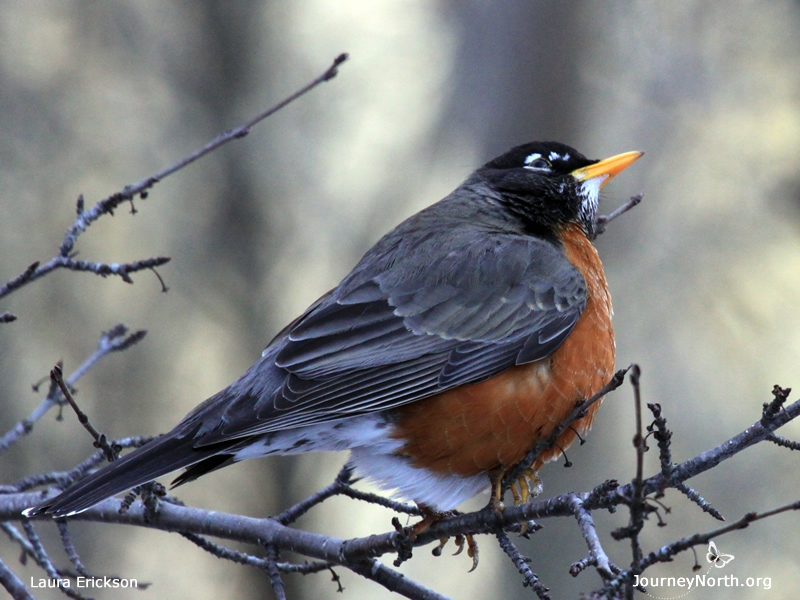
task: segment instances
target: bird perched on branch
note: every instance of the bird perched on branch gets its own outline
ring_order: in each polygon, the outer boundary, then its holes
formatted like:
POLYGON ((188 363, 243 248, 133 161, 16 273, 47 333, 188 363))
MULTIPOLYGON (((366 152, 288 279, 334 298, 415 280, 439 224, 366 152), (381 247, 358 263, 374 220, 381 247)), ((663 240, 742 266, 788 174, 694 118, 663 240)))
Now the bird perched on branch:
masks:
MULTIPOLYGON (((319 299, 271 341, 258 361, 236 381, 195 408, 169 432, 82 479, 59 495, 25 511, 27 515, 70 516, 107 498, 180 468, 187 468, 174 482, 181 485, 216 469, 247 459, 276 454, 349 450, 357 473, 418 503, 426 515, 449 510, 496 482, 572 411, 578 400, 594 395, 613 375, 615 356, 611 301, 601 262, 593 244, 600 188, 642 155, 635 151, 596 161, 561 143, 536 142, 519 146, 482 166, 446 198, 407 219, 374 245, 339 285, 319 299)), ((534 462, 532 474, 592 426, 597 403, 534 462)))

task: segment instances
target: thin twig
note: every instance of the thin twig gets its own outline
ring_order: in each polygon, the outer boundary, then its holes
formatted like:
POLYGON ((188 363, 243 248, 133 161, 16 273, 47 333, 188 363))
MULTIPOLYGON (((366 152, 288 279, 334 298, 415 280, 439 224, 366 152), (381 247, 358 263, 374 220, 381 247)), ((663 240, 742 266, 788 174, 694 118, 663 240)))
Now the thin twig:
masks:
MULTIPOLYGON (((72 389, 80 378, 84 375, 101 359, 113 352, 124 351, 142 340, 147 332, 143 330, 138 330, 128 335, 128 328, 122 324, 118 324, 110 330, 102 334, 95 352, 80 365, 65 381, 68 388, 72 389)), ((0 452, 7 449, 21 438, 32 431, 33 425, 39 420, 54 406, 63 401, 63 397, 57 384, 51 380, 51 387, 47 396, 29 416, 19 422, 10 430, 0 438, 0 452)))
POLYGON ((10 523, 6 521, 0 521, 0 529, 5 532, 11 541, 19 545, 21 552, 20 561, 23 565, 27 564, 27 558, 32 558, 36 561, 37 557, 31 544, 19 530, 10 523))
POLYGON ((24 272, 0 287, 0 298, 5 296, 28 284, 41 278, 53 271, 60 269, 82 272, 90 272, 103 277, 110 275, 118 276, 127 283, 134 283, 129 274, 136 272, 149 269, 165 264, 171 260, 169 257, 159 257, 141 260, 128 263, 120 263, 108 264, 88 261, 76 260, 68 256, 57 256, 42 264, 38 262, 34 263, 24 272))
MULTIPOLYGON (((169 262, 172 259, 168 257, 158 257, 140 260, 129 263, 114 263, 110 264, 79 260, 75 260, 67 257, 59 257, 50 262, 54 263, 52 269, 61 268, 78 272, 90 272, 105 278, 110 275, 119 276, 125 283, 134 284, 133 280, 130 276, 131 273, 149 269, 153 271, 155 267, 161 266, 169 262)), ((41 270, 44 271, 49 264, 41 267, 41 270)), ((46 274, 42 272, 39 276, 46 274)))
POLYGON ((348 484, 352 475, 353 467, 346 463, 337 476, 333 483, 293 506, 274 518, 283 525, 289 525, 306 513, 313 507, 327 499, 340 493, 342 487, 348 484))
MULTIPOLYGON (((82 478, 90 471, 105 460, 105 452, 98 450, 71 470, 67 471, 56 471, 38 474, 27 477, 9 485, 0 485, 0 494, 10 494, 22 492, 44 485, 54 485, 62 489, 82 478)), ((153 440, 153 436, 136 436, 112 441, 112 446, 123 448, 137 448, 153 440)))
POLYGON ((325 488, 313 494, 301 502, 294 505, 274 518, 285 526, 292 523, 315 506, 333 496, 341 495, 387 508, 399 512, 415 516, 421 515, 419 509, 416 505, 395 501, 376 494, 357 490, 351 487, 353 470, 354 468, 349 462, 341 469, 334 482, 325 488))
POLYGON ((692 488, 683 483, 679 483, 674 485, 674 488, 684 494, 687 498, 696 504, 705 512, 710 514, 718 520, 725 521, 724 516, 707 501, 696 491, 692 488))
MULTIPOLYGON (((241 564, 258 568, 267 571, 269 560, 228 548, 215 543, 202 536, 192 533, 180 532, 180 535, 193 543, 202 549, 219 558, 241 564)), ((299 564, 280 562, 275 563, 279 571, 283 573, 291 573, 310 574, 328 570, 332 567, 333 563, 326 561, 316 561, 299 564)))
POLYGON ((79 421, 92 436, 95 441, 95 446, 103 450, 106 456, 107 460, 112 461, 117 460, 119 451, 109 443, 105 435, 101 433, 95 428, 86 414, 79 408, 65 382, 60 368, 57 364, 51 372, 51 377, 58 385, 67 401, 73 409, 77 416, 79 421))
MULTIPOLYGON (((27 519, 23 519, 21 524, 26 536, 29 541, 34 554, 34 558, 39 566, 43 568, 48 576, 52 579, 58 580, 62 578, 61 574, 52 562, 34 528, 32 523, 27 519)), ((68 596, 77 600, 85 600, 86 597, 70 588, 63 586, 58 586, 59 591, 68 596)))
POLYGON ((173 165, 146 179, 133 186, 126 188, 126 192, 132 197, 148 189, 153 185, 205 155, 215 150, 219 147, 235 139, 241 138, 247 135, 252 127, 312 90, 319 85, 334 78, 338 73, 338 69, 350 56, 346 53, 342 53, 336 57, 331 65, 326 71, 299 90, 265 111, 257 115, 238 127, 225 131, 216 138, 198 150, 185 157, 173 165))
POLYGON ((626 570, 620 572, 616 579, 610 582, 608 587, 618 589, 622 583, 632 583, 635 575, 640 574, 651 565, 661 562, 670 562, 678 554, 697 545, 707 544, 713 539, 730 532, 747 528, 751 523, 761 520, 786 512, 800 510, 800 500, 761 513, 751 512, 746 514, 738 520, 726 526, 701 534, 696 534, 666 545, 644 557, 639 563, 626 570))
POLYGON ((598 215, 595 222, 595 237, 605 232, 606 228, 609 223, 638 205, 643 200, 643 194, 638 194, 633 196, 625 203, 607 215, 598 215))
POLYGON ((338 56, 326 71, 302 88, 274 106, 249 120, 242 125, 224 132, 203 147, 191 153, 170 166, 98 202, 90 209, 84 211, 84 198, 80 196, 77 203, 77 217, 64 236, 58 255, 43 265, 38 262, 33 263, 19 275, 0 287, 0 299, 38 279, 55 269, 60 268, 89 271, 103 276, 111 274, 119 276, 130 283, 129 273, 143 269, 150 269, 169 260, 168 258, 156 258, 123 265, 109 265, 72 260, 72 253, 78 238, 91 224, 105 214, 111 214, 122 202, 132 202, 136 196, 145 198, 148 192, 155 184, 230 141, 246 136, 252 127, 321 84, 334 78, 341 64, 347 60, 348 54, 344 53, 338 56))
MULTIPOLYGON (((633 483, 633 489, 632 500, 630 504, 630 521, 628 529, 630 533, 631 547, 634 564, 642 559, 642 552, 638 537, 639 533, 643 527, 645 514, 643 489, 644 455, 647 450, 646 441, 643 435, 640 383, 641 371, 639 365, 632 365, 630 373, 630 379, 634 392, 634 398, 636 429, 633 444, 636 451, 636 473, 633 483)), ((632 598, 632 589, 630 595, 632 598)))
POLYGON ((273 545, 266 545, 266 570, 269 575, 271 584, 276 596, 277 600, 287 600, 285 589, 280 572, 277 567, 278 559, 278 549, 273 545))
POLYGON ((13 600, 35 600, 35 598, 27 588, 20 578, 0 559, 0 584, 10 595, 13 600))
POLYGON ((36 561, 45 571, 50 578, 55 579, 59 579, 59 574, 46 552, 31 522, 27 520, 23 520, 21 524, 27 538, 36 561))
MULTIPOLYGON (((763 418, 749 427, 745 430, 714 448, 708 450, 693 458, 675 466, 672 471, 671 478, 672 482, 683 482, 713 468, 720 463, 736 455, 740 452, 764 440, 773 432, 797 417, 800 413, 800 401, 796 401, 790 405, 783 408, 765 423, 763 418)), ((645 481, 645 493, 649 493, 664 486, 664 478, 660 473, 645 481)))
POLYGON ((495 534, 501 548, 511 560, 523 578, 523 586, 531 588, 541 600, 550 600, 549 589, 541 583, 541 579, 529 568, 528 563, 529 559, 523 556, 504 531, 500 530, 495 534))
POLYGON ((590 510, 587 509, 583 501, 576 495, 572 502, 571 502, 573 513, 578 523, 589 550, 589 555, 591 559, 591 564, 595 566, 602 579, 606 580, 614 577, 614 573, 608 556, 603 548, 596 530, 595 524, 590 510))
POLYGON ((644 455, 647 450, 646 442, 643 433, 640 384, 640 379, 641 371, 639 365, 635 364, 631 366, 630 377, 630 381, 634 391, 635 424, 636 430, 633 444, 636 451, 637 460, 636 465, 636 474, 634 482, 634 486, 641 486, 643 479, 644 455))
POLYGON ((647 427, 648 432, 652 433, 658 444, 659 450, 659 459, 661 467, 661 472, 664 476, 668 480, 671 474, 672 464, 671 449, 670 449, 672 433, 667 427, 667 423, 666 419, 663 415, 661 405, 657 403, 648 403, 647 407, 653 413, 654 419, 653 423, 647 427))
POLYGON ((57 519, 56 524, 58 528, 61 539, 62 545, 68 557, 78 573, 85 577, 91 577, 82 562, 75 548, 65 519, 57 519))
POLYGON ((790 440, 778 434, 773 434, 768 435, 766 439, 771 442, 779 446, 787 448, 791 450, 796 451, 800 450, 800 442, 790 440))
POLYGON ((360 491, 348 486, 343 488, 339 491, 339 495, 343 495, 353 499, 384 507, 397 512, 407 514, 413 516, 421 516, 420 508, 414 504, 399 502, 373 493, 360 491))
POLYGON ((394 592, 412 600, 449 600, 444 596, 410 579, 398 572, 384 565, 375 559, 368 559, 352 564, 345 565, 352 571, 382 586, 388 590, 394 592))

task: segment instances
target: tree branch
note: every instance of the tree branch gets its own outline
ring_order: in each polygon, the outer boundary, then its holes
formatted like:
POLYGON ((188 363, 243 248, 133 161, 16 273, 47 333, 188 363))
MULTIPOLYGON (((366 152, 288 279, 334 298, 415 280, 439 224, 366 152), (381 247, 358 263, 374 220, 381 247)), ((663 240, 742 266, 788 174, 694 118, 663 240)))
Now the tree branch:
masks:
MULTIPOLYGON (((73 388, 76 382, 104 357, 113 352, 124 351, 142 340, 147 332, 143 330, 138 330, 128 336, 128 328, 124 324, 119 324, 101 335, 97 348, 94 353, 69 376, 65 381, 67 388, 73 388)), ((58 386, 52 385, 47 396, 33 412, 0 438, 0 453, 6 450, 24 436, 31 432, 34 424, 44 416, 51 409, 65 400, 58 386)))
MULTIPOLYGON (((38 261, 32 264, 19 275, 0 286, 0 299, 57 269, 62 268, 77 271, 91 272, 101 276, 116 275, 128 283, 133 283, 130 273, 163 265, 171 259, 165 257, 153 258, 122 264, 108 264, 74 260, 72 253, 79 236, 94 222, 104 215, 113 213, 120 204, 133 201, 135 197, 146 198, 149 190, 157 183, 234 139, 239 139, 247 135, 252 127, 321 84, 334 78, 338 73, 338 68, 349 58, 345 52, 335 58, 331 66, 323 73, 308 84, 267 110, 250 119, 243 124, 222 133, 209 143, 166 168, 101 200, 88 210, 84 210, 84 197, 79 195, 76 209, 77 217, 64 236, 57 255, 43 265, 38 261)), ((2 322, 10 322, 15 316, 6 312, 2 322)))
MULTIPOLYGON (((614 481, 605 482, 590 492, 565 494, 506 508, 501 513, 488 507, 475 512, 451 517, 434 524, 411 540, 401 540, 416 547, 447 537, 462 535, 492 534, 518 566, 520 557, 503 535, 529 520, 568 516, 576 519, 589 549, 589 555, 572 565, 571 572, 576 575, 589 566, 594 566, 606 584, 604 595, 615 598, 616 591, 653 562, 652 553, 644 555, 624 572, 610 562, 597 534, 591 511, 601 509, 611 510, 619 504, 632 505, 637 489, 641 489, 643 506, 650 494, 661 494, 666 487, 677 487, 685 481, 758 442, 767 439, 774 431, 800 414, 800 401, 785 405, 788 392, 776 387, 775 400, 766 405, 761 419, 743 432, 717 447, 672 467, 667 477, 662 471, 638 484, 634 481, 621 487, 614 481)), ((70 519, 133 525, 181 533, 204 546, 197 536, 209 536, 274 548, 278 551, 291 551, 319 560, 318 569, 339 564, 411 598, 440 597, 433 592, 374 562, 374 557, 397 552, 401 541, 397 531, 345 540, 298 530, 285 526, 301 514, 330 496, 340 494, 351 486, 350 471, 346 466, 332 485, 276 518, 258 519, 203 510, 161 502, 151 515, 141 503, 133 503, 125 513, 119 512, 120 500, 109 499, 70 519)), ((41 493, 16 492, 0 496, 0 521, 21 520, 20 511, 43 500, 41 493)), ((750 515, 724 528, 678 541, 671 553, 701 542, 707 537, 741 528, 750 522, 789 510, 796 510, 800 501, 772 511, 750 515)), ((254 566, 267 567, 270 560, 253 558, 243 561, 254 566)), ((533 580, 526 570, 522 576, 533 586, 533 580)), ((280 563, 275 560, 276 568, 281 571, 280 563)), ((537 576, 542 591, 546 589, 537 576)))
POLYGON ((14 572, 10 570, 6 564, 0 558, 0 585, 9 592, 13 600, 35 600, 35 598, 29 591, 21 579, 18 578, 14 572))

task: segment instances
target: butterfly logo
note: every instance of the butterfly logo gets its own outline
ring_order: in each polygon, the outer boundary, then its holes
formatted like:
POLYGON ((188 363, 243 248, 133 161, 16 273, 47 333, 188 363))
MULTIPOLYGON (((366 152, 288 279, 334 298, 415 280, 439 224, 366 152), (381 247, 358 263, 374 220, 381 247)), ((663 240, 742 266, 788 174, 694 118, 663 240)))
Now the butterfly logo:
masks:
POLYGON ((707 557, 707 561, 717 568, 723 568, 730 562, 734 560, 734 556, 730 554, 725 554, 720 552, 713 541, 709 542, 707 557))

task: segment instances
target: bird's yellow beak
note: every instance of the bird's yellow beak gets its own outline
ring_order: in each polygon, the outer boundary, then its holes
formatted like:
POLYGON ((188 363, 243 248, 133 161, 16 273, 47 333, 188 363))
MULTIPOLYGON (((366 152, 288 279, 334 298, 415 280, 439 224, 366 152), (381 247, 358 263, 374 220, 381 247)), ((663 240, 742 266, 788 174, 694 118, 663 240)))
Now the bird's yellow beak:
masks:
POLYGON ((584 181, 604 176, 605 178, 600 185, 601 189, 614 177, 642 156, 645 152, 632 151, 613 156, 602 160, 596 163, 576 170, 571 173, 574 177, 580 181, 584 181))

